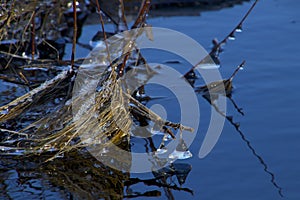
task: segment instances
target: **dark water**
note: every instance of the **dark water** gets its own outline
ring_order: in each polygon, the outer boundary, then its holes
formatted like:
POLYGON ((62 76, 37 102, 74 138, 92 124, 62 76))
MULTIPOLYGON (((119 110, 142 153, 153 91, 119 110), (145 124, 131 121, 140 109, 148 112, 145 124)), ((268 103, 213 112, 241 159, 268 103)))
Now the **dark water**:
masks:
MULTIPOLYGON (((198 95, 201 114, 200 126, 193 144, 189 147, 194 157, 180 162, 191 165, 192 169, 182 187, 193 190, 193 195, 187 192, 173 190, 169 191, 152 186, 146 186, 141 183, 130 188, 135 191, 160 190, 162 194, 158 199, 173 199, 207 199, 282 199, 278 191, 281 191, 285 199, 295 200, 300 198, 300 147, 299 143, 300 139, 297 122, 300 118, 300 94, 298 89, 300 70, 299 66, 300 60, 300 49, 298 37, 300 33, 300 2, 289 0, 265 0, 259 2, 257 6, 244 24, 242 33, 236 33, 236 41, 229 41, 224 48, 225 50, 221 55, 221 66, 220 71, 224 78, 229 77, 239 63, 243 60, 247 62, 244 70, 239 73, 234 81, 234 91, 232 97, 238 106, 243 108, 244 116, 240 115, 229 101, 227 114, 233 116, 233 121, 240 123, 239 132, 226 120, 220 139, 210 154, 203 159, 198 158, 199 149, 203 140, 210 109, 208 102, 198 95)), ((204 12, 199 16, 181 16, 152 18, 147 21, 154 26, 168 28, 184 33, 197 41, 209 51, 212 39, 217 38, 221 40, 238 22, 251 5, 249 2, 244 4, 216 11, 204 12)), ((32 172, 28 163, 28 171, 1 170, 1 179, 5 180, 0 189, 10 191, 6 196, 10 196, 14 199, 35 199, 39 198, 52 199, 65 199, 71 197, 61 188, 50 184, 48 176, 32 172), (19 182, 18 177, 27 177, 26 183, 19 182)), ((87 42, 95 33, 99 29, 98 25, 89 25, 84 28, 81 42, 87 42)), ((148 105, 155 104, 170 105, 170 102, 175 102, 174 96, 151 101, 148 105)), ((151 56, 151 62, 174 59, 172 55, 157 53, 156 56, 151 56)), ((168 118, 175 121, 178 119, 178 114, 172 106, 166 107, 168 118)), ((148 92, 155 96, 167 96, 164 90, 149 86, 148 92)), ((144 179, 153 177, 153 174, 133 174, 129 176, 144 179)), ((188 67, 178 64, 168 64, 184 73, 188 67)), ((85 56, 89 51, 79 48, 78 56, 85 56)), ((143 146, 144 143, 137 141, 137 146, 143 146)), ((49 176, 53 173, 49 168, 49 176)))

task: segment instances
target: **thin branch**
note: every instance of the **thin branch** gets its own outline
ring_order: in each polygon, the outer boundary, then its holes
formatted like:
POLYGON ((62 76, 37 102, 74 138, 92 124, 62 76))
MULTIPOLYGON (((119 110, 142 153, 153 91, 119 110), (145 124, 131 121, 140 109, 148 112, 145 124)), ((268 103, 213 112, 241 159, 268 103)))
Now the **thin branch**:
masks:
POLYGON ((235 76, 239 70, 243 68, 245 64, 246 61, 245 60, 239 65, 238 66, 228 80, 232 81, 235 76))
MULTIPOLYGON (((101 8, 98 0, 96 0, 97 10, 97 11, 99 15, 101 26, 103 34, 105 44, 108 58, 110 64, 112 63, 109 49, 109 46, 107 42, 107 37, 104 25, 104 23, 101 13, 101 8)), ((112 71, 114 71, 114 68, 112 68, 112 71)))
POLYGON ((119 12, 122 12, 120 13, 119 13, 119 17, 120 21, 118 25, 120 25, 120 23, 121 21, 124 25, 126 29, 127 30, 128 30, 128 26, 125 14, 124 5, 124 4, 123 0, 119 0, 119 12))
POLYGON ((71 65, 73 71, 75 67, 74 68, 74 63, 76 50, 77 34, 77 9, 76 2, 78 1, 74 0, 73 1, 73 22, 74 20, 73 25, 73 37, 72 48, 71 61, 71 65))
MULTIPOLYGON (((169 121, 164 120, 158 115, 152 111, 135 99, 130 95, 125 92, 122 93, 131 101, 129 102, 133 103, 136 107, 136 109, 140 112, 138 113, 145 116, 143 117, 145 117, 153 121, 160 122, 164 126, 168 126, 173 128, 176 129, 186 130, 187 131, 192 132, 194 131, 193 128, 184 126, 184 125, 178 123, 174 123, 169 121)), ((173 135, 171 134, 172 137, 175 137, 173 133, 173 135)))
POLYGON ((190 73, 198 66, 203 62, 203 60, 207 58, 207 56, 211 56, 216 54, 216 53, 220 51, 221 46, 227 42, 228 38, 232 37, 235 32, 237 29, 241 29, 242 25, 254 8, 258 2, 260 0, 256 0, 252 5, 245 15, 242 19, 234 28, 221 42, 216 42, 218 41, 214 40, 214 46, 208 55, 193 66, 189 71, 184 74, 184 78, 185 77, 190 73))
POLYGON ((33 15, 33 16, 31 20, 31 56, 32 60, 34 60, 35 54, 35 16, 36 14, 34 10, 33 15))
MULTIPOLYGON (((7 25, 7 23, 11 16, 11 11, 8 11, 7 16, 6 18, 0 26, 0 30, 1 29, 6 25, 7 25)), ((12 5, 11 8, 13 7, 12 5)))
POLYGON ((30 84, 28 80, 22 72, 20 71, 18 74, 19 76, 24 82, 29 88, 30 86, 30 84))
POLYGON ((27 84, 23 82, 19 81, 14 77, 9 77, 5 75, 1 75, 0 73, 0 79, 5 81, 8 82, 16 84, 21 85, 27 86, 27 84))
POLYGON ((141 8, 139 12, 138 16, 135 22, 132 26, 131 29, 134 29, 140 27, 141 25, 145 20, 147 14, 148 14, 151 3, 151 0, 143 0, 142 5, 141 3, 141 8))
POLYGON ((57 60, 58 62, 60 58, 59 57, 59 51, 52 45, 44 39, 42 39, 42 41, 55 51, 57 55, 57 60))
POLYGON ((123 76, 126 64, 127 61, 131 54, 131 52, 127 52, 124 57, 123 61, 119 70, 119 76, 122 77, 123 76))
POLYGON ((228 38, 232 37, 235 32, 237 29, 241 29, 242 27, 242 25, 252 11, 258 2, 260 0, 256 0, 252 5, 245 15, 242 19, 234 28, 223 40, 214 46, 210 53, 210 54, 217 51, 221 46, 223 44, 225 44, 228 39, 228 38))
POLYGON ((17 135, 25 136, 27 140, 28 138, 28 134, 24 133, 11 130, 0 128, 1 133, 2 132, 6 132, 17 135))

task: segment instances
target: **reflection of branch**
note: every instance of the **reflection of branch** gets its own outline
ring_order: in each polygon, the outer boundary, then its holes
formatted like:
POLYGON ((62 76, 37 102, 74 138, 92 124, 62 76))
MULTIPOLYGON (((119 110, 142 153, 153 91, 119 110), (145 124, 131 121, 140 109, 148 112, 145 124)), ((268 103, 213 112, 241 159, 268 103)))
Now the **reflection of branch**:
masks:
POLYGON ((173 185, 165 183, 159 182, 158 181, 166 177, 164 176, 160 176, 155 178, 144 180, 137 178, 130 178, 129 180, 124 182, 124 186, 129 186, 134 185, 140 183, 142 183, 148 186, 154 186, 168 188, 173 190, 182 191, 189 192, 187 193, 193 194, 193 191, 191 190, 192 189, 179 187, 175 184, 173 185))
POLYGON ((239 113, 244 116, 244 114, 243 109, 239 107, 233 99, 231 94, 226 96, 228 97, 229 101, 230 100, 234 107, 237 111, 239 113))
MULTIPOLYGON (((131 185, 139 184, 137 183, 142 183, 148 186, 153 186, 162 187, 165 192, 165 194, 169 200, 174 199, 174 197, 172 193, 172 190, 184 191, 189 193, 193 195, 193 190, 186 188, 179 187, 174 183, 172 186, 171 183, 166 182, 168 178, 172 178, 172 176, 180 174, 177 170, 172 168, 169 166, 171 170, 167 170, 167 172, 165 173, 153 172, 155 178, 144 180, 137 178, 130 178, 129 180, 125 181, 124 186, 127 186, 128 189, 131 185)), ((157 150, 151 137, 144 138, 145 142, 146 141, 145 147, 145 151, 149 154, 149 150, 148 146, 150 147, 151 151, 151 152, 155 152, 157 150)), ((148 191, 151 192, 146 194, 144 193, 136 193, 136 191, 134 195, 130 194, 125 197, 132 198, 142 196, 149 196, 150 193, 153 196, 157 195, 157 193, 152 194, 152 191, 148 191)), ((154 161, 152 162, 154 167, 155 165, 154 161)), ((186 175, 190 172, 188 171, 186 175)))
POLYGON ((216 40, 212 41, 214 42, 214 46, 208 55, 193 66, 189 71, 184 74, 184 77, 188 77, 186 76, 190 73, 206 59, 210 56, 214 58, 215 57, 220 53, 220 49, 223 44, 225 44, 230 37, 234 37, 234 33, 239 29, 241 29, 244 22, 247 18, 258 2, 258 0, 256 0, 252 5, 245 15, 242 19, 234 28, 221 42, 217 42, 216 40))
POLYGON ((253 147, 252 146, 250 142, 245 136, 239 128, 239 124, 235 123, 234 123, 232 118, 228 119, 227 119, 235 128, 239 133, 243 141, 246 142, 246 143, 248 147, 252 152, 252 153, 260 162, 263 166, 264 167, 264 171, 271 176, 271 182, 278 191, 279 195, 283 198, 282 189, 277 183, 275 179, 275 174, 268 169, 268 166, 261 156, 257 154, 257 153, 253 147))
POLYGON ((136 194, 132 194, 123 196, 123 198, 129 198, 144 197, 157 197, 161 196, 161 192, 156 190, 151 190, 153 191, 147 191, 143 193, 137 192, 134 193, 136 194))
POLYGON ((219 114, 226 118, 229 123, 233 126, 240 135, 242 139, 246 144, 249 149, 250 149, 252 153, 259 161, 263 166, 264 167, 264 171, 271 176, 271 182, 276 189, 277 189, 280 196, 283 197, 282 190, 282 189, 277 183, 275 179, 275 174, 268 169, 269 168, 267 164, 264 160, 255 150, 251 143, 246 137, 244 133, 240 130, 240 124, 233 121, 233 117, 232 116, 228 116, 221 111, 220 110, 216 104, 204 95, 203 96, 215 109, 219 114))

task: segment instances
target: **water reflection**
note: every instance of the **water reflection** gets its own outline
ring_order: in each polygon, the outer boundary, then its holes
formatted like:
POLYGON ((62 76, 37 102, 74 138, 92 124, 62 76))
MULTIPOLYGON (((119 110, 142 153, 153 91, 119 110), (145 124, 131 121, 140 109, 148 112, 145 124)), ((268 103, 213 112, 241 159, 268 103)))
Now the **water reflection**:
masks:
POLYGON ((157 193, 153 193, 153 191, 142 193, 137 192, 133 192, 130 187, 136 184, 142 183, 143 184, 147 186, 155 186, 163 189, 168 199, 174 199, 174 197, 172 193, 173 190, 179 191, 183 191, 188 193, 193 194, 193 190, 181 186, 184 184, 187 177, 192 168, 190 164, 184 163, 174 163, 170 165, 166 167, 156 171, 152 171, 154 178, 145 180, 137 178, 132 178, 128 180, 125 184, 127 186, 126 190, 128 195, 124 197, 150 196, 148 195, 151 194, 151 193, 157 195, 157 194, 161 195, 162 194, 158 191, 155 192, 157 193), (174 182, 173 177, 177 177, 177 183, 174 182))
POLYGON ((64 158, 55 159, 54 161, 45 163, 41 162, 41 158, 33 157, 20 159, 1 157, 1 174, 0 187, 3 188, 3 194, 9 198, 20 199, 19 196, 35 199, 39 199, 47 197, 52 198, 73 199, 71 198, 80 199, 108 198, 111 199, 121 199, 123 195, 123 182, 128 179, 128 174, 123 173, 107 167, 103 165, 87 153, 72 152, 64 156, 64 158))
MULTIPOLYGON (((160 191, 146 188, 146 192, 132 191, 131 186, 141 183, 147 186, 152 186, 165 189, 170 197, 172 196, 172 190, 184 191, 193 194, 191 189, 182 187, 191 169, 191 165, 184 163, 174 163, 158 171, 153 171, 153 178, 148 179, 130 178, 130 174, 113 169, 106 166, 101 163, 92 156, 85 152, 74 151, 67 154, 62 158, 56 159, 50 162, 41 162, 41 157, 30 157, 26 158, 6 157, 2 156, 0 164, 0 180, 1 196, 5 199, 21 199, 25 198, 38 199, 50 198, 61 199, 118 199, 140 197, 153 197, 162 195, 160 191), (178 183, 172 182, 172 177, 177 177, 178 183)), ((47 155, 42 156, 46 159, 47 155)))
MULTIPOLYGON (((206 92, 202 94, 202 97, 208 101, 212 107, 230 123, 240 135, 242 140, 247 146, 250 150, 255 158, 258 159, 264 170, 270 177, 271 175, 271 180, 270 180, 272 184, 276 189, 281 197, 283 197, 282 188, 277 182, 275 178, 275 174, 271 171, 270 171, 269 167, 261 155, 259 155, 253 146, 250 141, 242 131, 240 128, 240 123, 234 121, 233 117, 226 114, 222 111, 220 110, 218 106, 215 102, 222 94, 215 94, 217 93, 211 94, 210 94, 206 92)), ((226 96, 233 105, 237 112, 241 114, 242 115, 244 115, 243 109, 237 105, 237 103, 233 100, 231 92, 226 95, 226 96)))

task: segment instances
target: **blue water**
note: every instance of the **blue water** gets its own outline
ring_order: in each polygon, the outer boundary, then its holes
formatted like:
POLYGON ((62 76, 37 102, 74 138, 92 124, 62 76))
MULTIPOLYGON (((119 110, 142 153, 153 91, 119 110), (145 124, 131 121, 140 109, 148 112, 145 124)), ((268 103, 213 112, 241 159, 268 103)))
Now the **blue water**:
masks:
MULTIPOLYGON (((298 88, 300 71, 299 65, 300 61, 300 48, 299 43, 300 25, 300 2, 288 0, 264 0, 259 3, 244 24, 242 33, 236 33, 236 41, 229 41, 224 48, 225 50, 221 55, 221 72, 224 78, 228 77, 242 60, 246 60, 245 69, 239 73, 234 81, 234 89, 233 98, 238 105, 243 108, 245 115, 241 117, 228 102, 228 115, 233 115, 234 121, 240 123, 240 128, 258 156, 263 159, 268 168, 265 172, 264 166, 231 124, 226 122, 221 136, 217 144, 210 154, 203 159, 199 159, 197 155, 204 136, 204 130, 200 128, 190 149, 194 155, 192 159, 185 161, 193 166, 184 186, 194 190, 194 196, 183 192, 173 192, 175 199, 282 199, 272 181, 272 177, 268 172, 274 173, 276 186, 282 187, 282 193, 285 199, 300 199, 300 163, 299 126, 297 122, 300 118, 300 93, 298 88)), ((231 31, 251 5, 249 2, 244 4, 221 10, 201 13, 201 16, 186 16, 160 17, 151 19, 147 22, 155 26, 169 28, 186 34, 200 43, 205 48, 209 50, 212 38, 222 39, 225 35, 231 31)), ((206 102, 199 99, 200 109, 207 109, 202 105, 206 102)), ((200 123, 208 119, 202 118, 200 123)), ((160 199, 165 199, 164 194, 160 199)))

